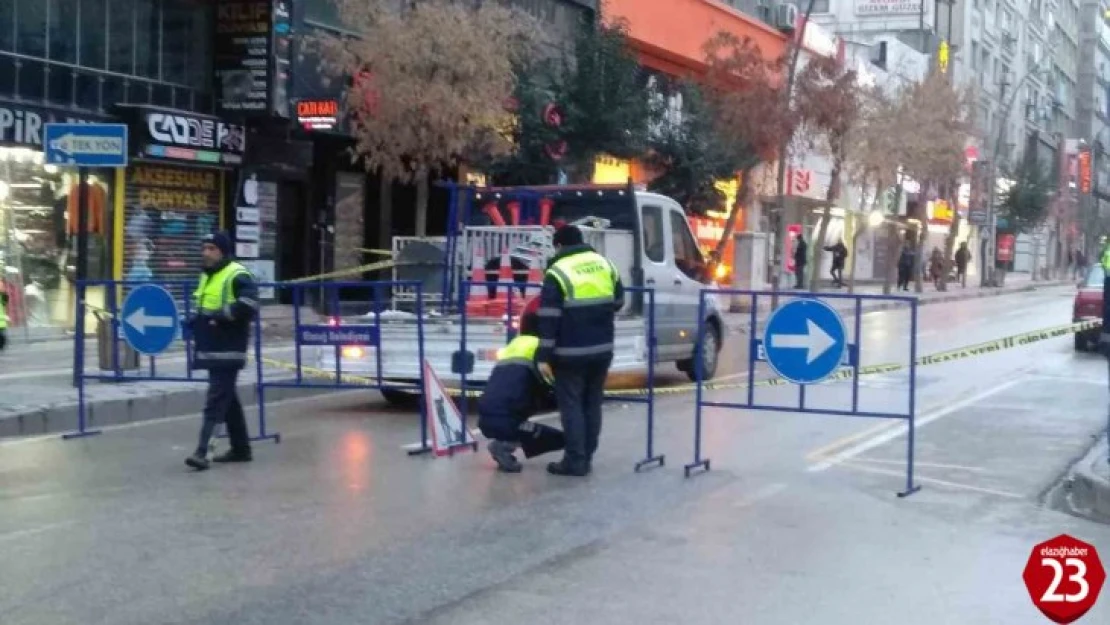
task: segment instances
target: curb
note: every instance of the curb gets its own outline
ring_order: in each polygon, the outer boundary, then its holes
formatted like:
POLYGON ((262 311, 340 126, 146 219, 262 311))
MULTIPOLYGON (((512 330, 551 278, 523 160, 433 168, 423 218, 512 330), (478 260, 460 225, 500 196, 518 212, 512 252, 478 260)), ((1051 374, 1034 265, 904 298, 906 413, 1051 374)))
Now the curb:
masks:
MULTIPOLYGON (((172 390, 133 388, 137 393, 131 397, 87 400, 87 429, 95 429, 106 426, 152 421, 194 413, 199 416, 203 407, 206 393, 205 382, 181 384, 181 388, 172 390)), ((79 429, 78 402, 68 401, 53 405, 0 412, 0 440, 5 438, 68 433, 79 429)), ((330 388, 266 388, 267 404, 287 399, 328 393, 337 390, 330 388)), ((257 403, 256 384, 252 382, 238 384, 239 397, 244 407, 254 407, 257 403)), ((272 378, 267 382, 279 382, 282 378, 272 378)))
POLYGON ((1070 492, 1069 503, 1076 512, 1102 522, 1110 522, 1110 460, 1108 460, 1108 448, 1107 437, 1103 436, 1088 453, 1075 467, 1068 483, 1070 492))

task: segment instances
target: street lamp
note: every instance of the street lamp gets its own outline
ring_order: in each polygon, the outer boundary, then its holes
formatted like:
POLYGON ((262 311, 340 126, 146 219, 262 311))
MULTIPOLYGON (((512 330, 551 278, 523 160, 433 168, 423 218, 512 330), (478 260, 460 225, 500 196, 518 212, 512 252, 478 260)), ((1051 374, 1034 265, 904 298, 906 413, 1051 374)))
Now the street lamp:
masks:
POLYGON ((868 216, 868 223, 871 228, 876 228, 882 224, 885 220, 885 215, 882 211, 878 210, 872 210, 868 216))

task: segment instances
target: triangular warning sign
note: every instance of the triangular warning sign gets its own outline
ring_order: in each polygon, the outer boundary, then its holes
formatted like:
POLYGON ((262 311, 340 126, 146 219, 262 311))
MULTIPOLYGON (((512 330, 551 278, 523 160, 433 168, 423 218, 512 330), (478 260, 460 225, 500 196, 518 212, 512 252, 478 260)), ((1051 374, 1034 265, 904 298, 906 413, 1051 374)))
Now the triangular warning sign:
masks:
POLYGON ((425 359, 423 364, 425 413, 432 437, 433 450, 436 456, 448 455, 462 447, 476 447, 476 442, 464 428, 462 416, 429 362, 425 359))

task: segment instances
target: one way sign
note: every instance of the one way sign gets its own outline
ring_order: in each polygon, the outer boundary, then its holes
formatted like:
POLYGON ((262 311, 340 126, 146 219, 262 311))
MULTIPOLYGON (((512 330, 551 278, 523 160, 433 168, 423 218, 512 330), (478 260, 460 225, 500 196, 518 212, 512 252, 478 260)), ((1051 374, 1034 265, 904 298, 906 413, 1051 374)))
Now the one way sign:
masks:
POLYGON ((126 167, 128 159, 128 134, 126 125, 119 124, 47 123, 45 127, 44 137, 45 159, 50 164, 84 167, 126 167))

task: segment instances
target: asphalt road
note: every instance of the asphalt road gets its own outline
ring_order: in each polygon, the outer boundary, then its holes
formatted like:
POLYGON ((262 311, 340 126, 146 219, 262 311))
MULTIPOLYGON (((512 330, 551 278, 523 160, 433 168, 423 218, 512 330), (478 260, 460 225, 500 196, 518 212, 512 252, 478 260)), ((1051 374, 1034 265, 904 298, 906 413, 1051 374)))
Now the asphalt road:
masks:
MULTIPOLYGON (((399 447, 418 438, 413 415, 379 413, 371 393, 340 394, 288 403, 268 411, 284 442, 257 444, 255 462, 191 475, 181 463, 195 436, 196 417, 115 428, 98 437, 65 442, 53 437, 0 443, 0 623, 11 625, 226 623, 674 624, 766 623, 1037 624, 1048 622, 1033 606, 1020 578, 1033 544, 1066 532, 1099 546, 1110 561, 1110 529, 1046 509, 1039 500, 1106 424, 1106 362, 1073 352, 1070 336, 919 370, 916 483, 924 489, 904 500, 893 495, 904 486, 904 422, 771 411, 705 409, 704 449, 713 470, 687 481, 679 468, 692 457, 694 407, 690 395, 661 396, 656 406, 658 450, 668 456, 666 467, 637 475, 631 465, 645 455, 643 406, 611 404, 594 475, 582 480, 548 476, 536 458, 518 475, 498 474, 485 454, 408 458, 399 447)), ((921 308, 921 354, 1068 322, 1071 290, 1061 289, 921 308)), ((873 313, 862 319, 861 350, 865 363, 905 359, 906 322, 893 313, 873 313)), ((905 407, 905 373, 869 377, 860 387, 861 403, 893 412, 905 407)), ((851 384, 811 386, 806 405, 835 407, 850 402, 851 384)), ((795 388, 760 389, 759 403, 789 405, 798 398, 795 388)), ((1110 590, 1100 600, 1081 623, 1110 623, 1110 590)), ((713 401, 746 401, 746 390, 708 392, 713 401)), ((736 373, 747 360, 742 354, 728 358, 736 373)))

